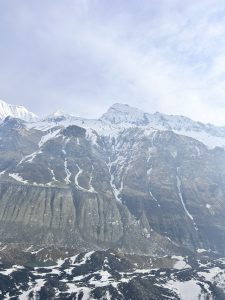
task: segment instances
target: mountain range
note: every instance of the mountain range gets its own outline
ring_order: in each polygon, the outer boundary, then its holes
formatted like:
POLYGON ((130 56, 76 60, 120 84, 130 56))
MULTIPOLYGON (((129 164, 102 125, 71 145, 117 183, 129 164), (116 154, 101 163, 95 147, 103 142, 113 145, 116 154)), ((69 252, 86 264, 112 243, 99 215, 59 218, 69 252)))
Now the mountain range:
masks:
MULTIPOLYGON (((10 284, 17 286, 11 271, 18 272, 18 266, 13 269, 7 256, 10 252, 11 263, 23 265, 23 274, 33 279, 31 284, 29 279, 22 281, 24 293, 37 293, 40 297, 40 292, 46 290, 48 296, 54 286, 44 270, 41 278, 35 270, 25 269, 32 264, 49 263, 63 257, 63 264, 72 265, 68 267, 63 267, 60 274, 65 274, 67 268, 75 268, 68 278, 62 276, 60 280, 66 280, 68 286, 74 282, 76 276, 80 276, 82 284, 73 291, 76 298, 71 298, 57 287, 60 292, 54 294, 52 299, 90 299, 138 299, 126 296, 127 286, 134 282, 134 291, 141 287, 144 297, 139 299, 185 299, 179 287, 180 296, 171 286, 171 282, 180 287, 184 281, 188 288, 193 287, 203 299, 224 299, 224 286, 218 282, 223 282, 224 270, 222 258, 225 254, 225 128, 197 122, 183 116, 166 115, 161 113, 149 114, 125 104, 114 104, 98 119, 86 119, 67 114, 60 111, 43 118, 39 118, 25 108, 9 105, 1 100, 0 105, 0 232, 2 267, 0 273, 9 283, 5 285, 3 296, 8 294, 10 284), (93 251, 92 272, 97 272, 94 267, 107 271, 117 284, 122 284, 115 295, 112 290, 113 284, 109 279, 107 285, 95 286, 93 277, 83 282, 88 275, 88 260, 84 259, 83 263, 67 257, 83 252, 89 253, 93 251), (138 269, 144 257, 153 258, 168 257, 167 263, 157 264, 157 269, 166 268, 158 273, 157 278, 163 277, 160 272, 166 272, 166 279, 160 283, 151 281, 145 286, 143 281, 146 276, 150 278, 153 271, 139 272, 134 271, 136 263, 138 269), (129 278, 103 268, 104 260, 114 255, 119 259, 125 254, 124 272, 130 272, 129 278), (208 282, 206 274, 203 281, 196 274, 211 272, 215 270, 212 276, 219 285, 219 289, 208 282), (176 274, 169 270, 175 263, 177 257, 182 266, 176 274), (36 255, 44 250, 47 256, 41 257, 37 262, 36 255), (77 267, 81 264, 87 268, 78 272, 77 267), (149 285, 152 289, 152 296, 148 298, 149 285), (99 294, 92 294, 98 286, 99 294), (160 293, 165 293, 165 298, 159 298, 160 293), (217 265, 213 264, 216 256, 217 265), (99 265, 100 256, 103 262, 99 265), (163 290, 156 290, 160 286, 163 290), (184 278, 178 277, 184 274, 184 278)), ((12 295, 19 295, 17 288, 12 295)), ((97 274, 104 279, 105 273, 97 274)))

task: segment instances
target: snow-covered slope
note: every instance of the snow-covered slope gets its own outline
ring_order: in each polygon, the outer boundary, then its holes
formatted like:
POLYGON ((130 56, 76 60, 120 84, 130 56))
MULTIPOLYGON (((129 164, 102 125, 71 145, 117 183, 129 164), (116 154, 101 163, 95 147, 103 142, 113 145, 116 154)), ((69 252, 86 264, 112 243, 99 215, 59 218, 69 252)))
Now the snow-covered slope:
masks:
POLYGON ((31 121, 37 119, 37 116, 33 113, 28 111, 25 107, 21 106, 14 105, 10 104, 7 103, 2 100, 0 100, 0 119, 3 119, 8 116, 19 118, 26 121, 31 121))
POLYGON ((124 125, 126 124, 117 125, 109 123, 99 119, 89 119, 78 117, 68 114, 64 113, 64 114, 56 112, 44 118, 43 119, 28 123, 27 125, 29 128, 33 128, 41 130, 48 130, 56 126, 60 126, 65 127, 72 125, 76 125, 84 128, 88 130, 89 132, 94 130, 95 131, 101 136, 106 136, 113 137, 117 136, 120 131, 125 128, 129 128, 130 124, 124 125))
MULTIPOLYGON (((86 252, 63 258, 61 257, 53 262, 50 258, 54 254, 54 250, 43 248, 36 250, 31 246, 19 255, 33 258, 32 265, 37 266, 33 268, 22 265, 14 264, 7 265, 0 262, 0 273, 2 284, 1 299, 50 299, 109 300, 116 299, 120 300, 155 299, 187 300, 224 299, 225 293, 224 278, 225 280, 225 267, 223 259, 212 259, 209 257, 188 257, 176 256, 168 257, 128 256, 112 250, 86 252)), ((4 255, 11 250, 9 247, 5 246, 0 253, 4 255)))
POLYGON ((146 113, 136 108, 131 107, 127 105, 123 104, 116 103, 108 109, 108 111, 99 119, 107 124, 112 124, 118 127, 138 126, 145 127, 151 127, 160 130, 170 130, 175 132, 175 133, 191 137, 198 140, 206 145, 210 148, 213 148, 217 146, 225 147, 225 127, 217 127, 213 125, 194 121, 188 118, 183 116, 173 115, 168 115, 157 112, 153 114, 146 113))
POLYGON ((157 112, 153 114, 146 113, 136 108, 131 107, 125 104, 118 104, 118 103, 111 106, 108 111, 99 119, 106 122, 119 125, 124 124, 131 124, 134 126, 150 126, 154 128, 162 130, 185 131, 197 131, 195 132, 205 131, 212 135, 220 137, 225 137, 225 127, 217 127, 210 124, 206 124, 199 122, 194 121, 184 116, 174 115, 168 115, 157 112))

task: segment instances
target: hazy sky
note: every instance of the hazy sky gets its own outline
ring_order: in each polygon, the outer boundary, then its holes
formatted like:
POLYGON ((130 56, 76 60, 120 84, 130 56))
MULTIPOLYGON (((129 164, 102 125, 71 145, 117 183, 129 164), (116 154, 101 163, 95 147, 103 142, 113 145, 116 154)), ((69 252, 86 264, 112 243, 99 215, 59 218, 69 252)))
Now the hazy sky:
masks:
POLYGON ((0 0, 0 98, 10 103, 21 104, 39 115, 46 115, 60 108, 71 114, 89 117, 99 117, 111 104, 118 102, 130 104, 151 113, 157 111, 172 114, 182 114, 197 120, 225 125, 225 1, 213 0, 176 0, 76 0, 0 0))

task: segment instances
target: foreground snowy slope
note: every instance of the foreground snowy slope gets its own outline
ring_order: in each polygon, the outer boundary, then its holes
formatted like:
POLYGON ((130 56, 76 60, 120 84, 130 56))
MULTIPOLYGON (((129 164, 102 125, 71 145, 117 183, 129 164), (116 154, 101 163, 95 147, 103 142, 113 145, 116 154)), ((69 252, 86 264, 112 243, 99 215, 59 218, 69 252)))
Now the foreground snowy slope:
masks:
POLYGON ((26 261, 26 266, 12 264, 7 266, 5 260, 7 259, 6 252, 10 253, 11 249, 0 250, 4 262, 0 263, 0 299, 18 299, 22 300, 41 299, 73 299, 86 300, 90 299, 119 300, 153 300, 160 299, 183 300, 201 300, 210 299, 223 300, 225 296, 225 261, 216 257, 210 257, 208 253, 200 254, 195 257, 189 256, 184 257, 180 256, 149 257, 145 256, 127 255, 110 250, 104 251, 92 251, 58 259, 54 262, 47 259, 45 255, 50 255, 47 248, 36 251, 29 248, 17 255, 23 255, 30 261, 26 261))

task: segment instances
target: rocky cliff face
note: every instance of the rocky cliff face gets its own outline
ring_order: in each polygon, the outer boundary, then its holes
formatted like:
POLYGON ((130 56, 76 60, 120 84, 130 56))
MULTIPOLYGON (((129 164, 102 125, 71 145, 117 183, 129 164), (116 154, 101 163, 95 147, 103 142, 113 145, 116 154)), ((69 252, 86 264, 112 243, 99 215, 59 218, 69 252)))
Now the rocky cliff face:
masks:
POLYGON ((144 214, 148 221, 151 228, 163 235, 168 237, 179 244, 184 245, 193 250, 196 248, 203 248, 212 249, 224 253, 224 220, 223 213, 225 204, 224 199, 224 149, 219 149, 209 150, 202 144, 197 141, 184 136, 180 136, 170 131, 156 132, 145 135, 140 129, 132 129, 131 131, 125 132, 116 146, 116 153, 115 157, 119 157, 119 161, 115 162, 115 177, 119 181, 116 183, 122 182, 123 188, 121 194, 122 201, 138 219, 144 214), (128 156, 130 161, 121 168, 120 164, 120 160, 124 160, 128 156), (127 140, 130 146, 127 147, 127 140))
MULTIPOLYGON (((145 224, 134 216, 122 202, 115 199, 110 182, 110 175, 103 143, 99 137, 95 145, 86 136, 86 130, 77 126, 71 126, 60 129, 56 128, 42 136, 35 148, 35 136, 40 138, 40 131, 28 131, 22 126, 18 126, 18 122, 10 122, 6 120, 8 131, 10 127, 10 137, 16 149, 12 153, 13 159, 9 164, 3 163, 1 171, 0 198, 0 220, 1 226, 0 233, 2 242, 15 242, 35 244, 48 244, 69 246, 79 249, 116 247, 131 252, 142 252, 147 253, 160 252, 156 239, 161 239, 163 244, 172 250, 174 246, 168 241, 163 241, 163 237, 155 233, 150 238, 150 229, 148 224, 146 229, 145 224), (33 152, 27 155, 27 152, 23 153, 21 147, 23 147, 30 135, 34 136, 30 148, 33 152), (47 141, 46 134, 51 138, 47 141)), ((2 135, 6 132, 5 123, 2 127, 2 135)), ((3 149, 2 156, 6 155, 3 149)))
MULTIPOLYGON (((202 142, 187 135, 181 135, 182 123, 175 124, 174 118, 167 120, 171 124, 165 126, 165 120, 153 128, 153 123, 149 115, 138 112, 130 117, 130 110, 125 107, 118 115, 110 111, 99 120, 85 120, 69 116, 57 116, 29 123, 13 118, 6 118, 0 127, 0 241, 5 243, 14 242, 35 245, 54 245, 70 247, 82 251, 87 249, 116 248, 126 252, 150 254, 181 253, 193 252, 200 248, 210 249, 224 255, 225 219, 225 153, 222 147, 210 148, 202 142)), ((202 127, 209 135, 209 126, 196 125, 185 119, 185 125, 192 126, 188 132, 199 132, 202 127)), ((210 132, 216 138, 224 139, 223 129, 210 132)))

